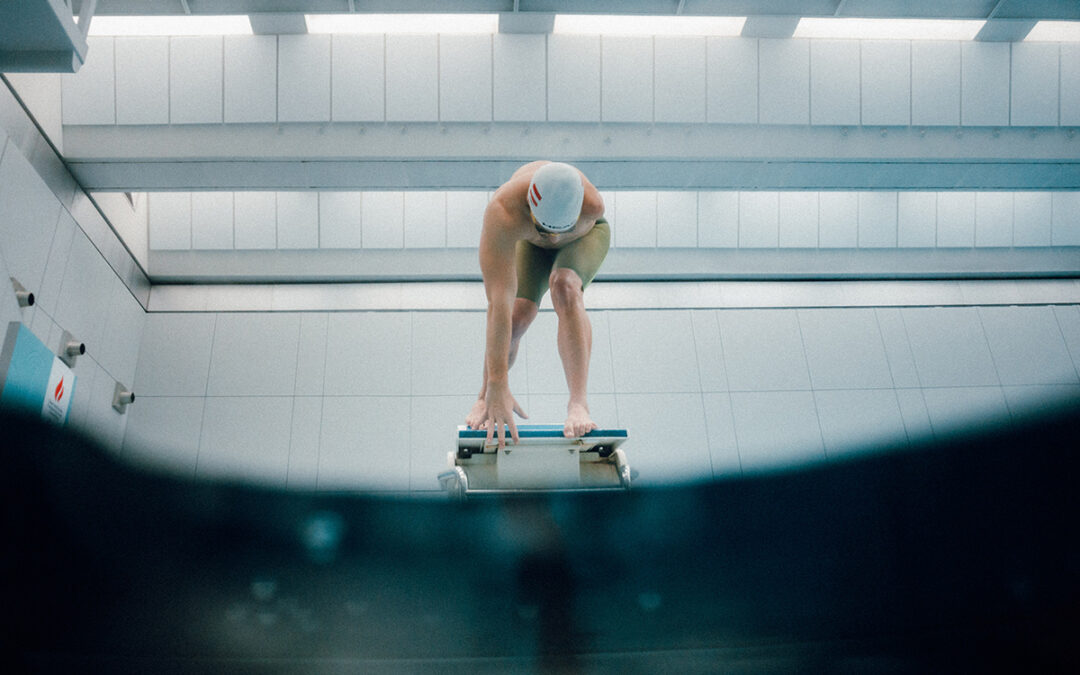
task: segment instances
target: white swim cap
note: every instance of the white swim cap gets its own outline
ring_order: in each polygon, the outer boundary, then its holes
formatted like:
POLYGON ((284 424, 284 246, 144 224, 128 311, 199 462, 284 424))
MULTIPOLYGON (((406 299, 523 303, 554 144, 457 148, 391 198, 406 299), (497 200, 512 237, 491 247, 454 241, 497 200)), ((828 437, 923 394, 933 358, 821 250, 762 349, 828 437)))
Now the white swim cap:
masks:
POLYGON ((540 167, 534 174, 528 189, 528 200, 531 211, 538 224, 545 230, 555 233, 567 232, 573 228, 580 215, 584 194, 584 185, 580 172, 569 164, 554 162, 540 167))

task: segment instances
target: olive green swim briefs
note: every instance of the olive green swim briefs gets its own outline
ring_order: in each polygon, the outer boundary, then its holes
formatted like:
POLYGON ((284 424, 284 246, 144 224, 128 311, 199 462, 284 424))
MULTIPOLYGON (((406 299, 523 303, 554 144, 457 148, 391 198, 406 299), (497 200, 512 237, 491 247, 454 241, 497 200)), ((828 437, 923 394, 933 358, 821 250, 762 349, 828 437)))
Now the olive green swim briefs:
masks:
POLYGON ((539 304, 549 285, 549 276, 554 268, 567 268, 573 270, 582 279, 583 289, 592 281, 606 256, 610 243, 610 225, 604 218, 598 218, 593 228, 583 237, 559 249, 549 249, 536 246, 526 241, 519 241, 516 246, 517 297, 527 299, 539 304))

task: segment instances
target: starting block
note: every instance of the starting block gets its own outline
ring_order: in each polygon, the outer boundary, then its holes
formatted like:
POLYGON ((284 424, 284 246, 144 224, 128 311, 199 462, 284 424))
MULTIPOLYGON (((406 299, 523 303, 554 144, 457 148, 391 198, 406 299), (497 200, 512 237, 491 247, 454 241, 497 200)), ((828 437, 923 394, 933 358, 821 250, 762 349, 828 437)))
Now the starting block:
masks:
POLYGON ((520 443, 513 444, 508 433, 504 449, 499 452, 497 438, 488 443, 486 431, 461 426, 457 428, 456 449, 448 454, 448 469, 438 476, 440 484, 453 498, 464 499, 469 495, 506 493, 596 490, 626 490, 630 488, 631 474, 624 451, 619 447, 629 438, 626 429, 598 429, 578 438, 565 438, 562 425, 518 425, 520 443))

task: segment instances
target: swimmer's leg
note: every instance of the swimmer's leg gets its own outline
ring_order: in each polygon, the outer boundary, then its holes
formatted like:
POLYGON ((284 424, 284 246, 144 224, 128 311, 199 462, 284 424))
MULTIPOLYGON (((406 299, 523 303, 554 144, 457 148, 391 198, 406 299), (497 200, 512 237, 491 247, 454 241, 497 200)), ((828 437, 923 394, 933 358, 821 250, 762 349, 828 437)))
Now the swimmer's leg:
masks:
POLYGON ((558 316, 558 345, 570 394, 567 419, 564 425, 564 435, 568 437, 582 436, 598 426, 591 419, 587 402, 587 383, 592 341, 591 325, 585 309, 583 293, 598 271, 608 251, 610 242, 610 225, 601 218, 587 235, 562 249, 556 257, 549 281, 553 305, 558 316))
POLYGON ((567 268, 558 268, 552 272, 550 280, 551 297, 558 319, 558 349, 563 365, 570 396, 567 408, 568 415, 564 427, 564 435, 568 437, 582 436, 598 426, 590 418, 587 400, 587 387, 589 364, 591 356, 592 336, 591 325, 584 307, 582 281, 574 270, 567 268))

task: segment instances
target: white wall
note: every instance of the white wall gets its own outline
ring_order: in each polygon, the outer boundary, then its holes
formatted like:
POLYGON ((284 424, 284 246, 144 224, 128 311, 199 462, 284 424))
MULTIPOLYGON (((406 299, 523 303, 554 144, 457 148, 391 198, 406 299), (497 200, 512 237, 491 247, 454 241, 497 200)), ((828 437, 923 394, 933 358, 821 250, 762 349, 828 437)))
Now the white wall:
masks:
MULTIPOLYGON (((602 191, 615 247, 642 248, 1042 248, 1080 245, 1080 193, 1069 191, 1048 192, 800 191, 616 191, 602 191)), ((149 250, 431 248, 475 248, 489 191, 415 191, 411 192, 261 192, 247 193, 189 192, 149 193, 149 250), (253 217, 258 202, 266 202, 260 216, 253 217)), ((126 197, 104 193, 100 196, 121 203, 126 197)), ((125 240, 146 247, 144 235, 125 240)), ((132 222, 136 231, 142 224, 130 216, 118 222, 132 222)))
POLYGON ((81 125, 282 122, 403 122, 508 121, 941 126, 1052 126, 1076 124, 1077 112, 1070 104, 1080 92, 1074 45, 971 42, 642 37, 497 34, 493 36, 375 36, 319 35, 129 38, 91 37, 87 63, 77 75, 64 75, 64 124, 81 125))
POLYGON ((61 107, 61 75, 44 73, 10 73, 5 76, 35 119, 43 132, 60 152, 63 153, 63 133, 61 107))
POLYGON ((116 413, 111 406, 115 382, 132 386, 146 312, 92 241, 22 153, 19 147, 0 130, 0 279, 4 284, 0 289, 0 319, 5 327, 9 321, 22 321, 45 345, 58 351, 63 329, 69 331, 88 346, 86 355, 79 357, 74 370, 77 380, 68 426, 83 431, 115 450, 120 448, 128 416, 116 413), (7 280, 11 275, 35 295, 35 306, 19 309, 7 280))
MULTIPOLYGON (((801 462, 834 461, 880 441, 903 446, 988 420, 1008 421, 1051 397, 1080 396, 1080 306, 1041 306, 866 307, 822 309, 612 310, 591 312, 594 337, 589 387, 592 412, 599 425, 630 428, 629 458, 644 485, 746 474, 801 462)), ((135 383, 140 395, 125 436, 126 455, 193 476, 239 478, 298 488, 419 493, 438 490, 436 475, 444 468, 454 435, 478 392, 485 325, 483 311, 149 313, 135 383)), ((567 389, 556 350, 556 315, 544 310, 526 335, 511 375, 511 388, 534 423, 562 423, 567 389)))

